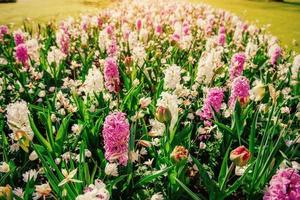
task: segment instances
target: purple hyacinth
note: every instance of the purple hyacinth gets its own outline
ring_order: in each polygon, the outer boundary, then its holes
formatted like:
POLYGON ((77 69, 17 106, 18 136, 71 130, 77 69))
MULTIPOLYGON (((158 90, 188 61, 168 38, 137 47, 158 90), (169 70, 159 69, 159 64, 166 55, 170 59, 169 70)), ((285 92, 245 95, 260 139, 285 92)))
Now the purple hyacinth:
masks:
POLYGON ((242 76, 238 76, 240 77, 235 78, 233 82, 232 83, 231 94, 229 100, 229 105, 231 108, 235 106, 236 100, 238 100, 242 106, 246 104, 248 102, 250 93, 249 94, 250 89, 250 85, 249 81, 246 77, 242 76))
POLYGON ((231 60, 230 68, 229 71, 230 75, 230 79, 232 80, 237 77, 241 75, 242 75, 244 69, 244 65, 246 60, 246 56, 245 53, 238 53, 234 54, 231 60))
POLYGON ((300 198, 300 175, 298 174, 296 169, 290 168, 286 168, 288 169, 279 170, 272 178, 269 184, 269 186, 267 190, 264 195, 263 200, 299 200, 300 198))
POLYGON ((1 25, 0 28, 0 40, 7 34, 9 33, 9 28, 5 25, 1 25))
POLYGON ((16 52, 15 54, 16 60, 24 65, 28 65, 27 64, 29 58, 27 46, 24 44, 19 44, 16 48, 16 52))
POLYGON ((103 135, 104 140, 105 156, 107 160, 111 161, 118 160, 118 162, 122 165, 126 166, 127 165, 128 157, 128 145, 130 132, 130 128, 128 120, 126 118, 126 114, 121 112, 114 112, 106 117, 104 124, 102 133, 103 135))
POLYGON ((204 120, 206 125, 210 126, 211 125, 210 118, 211 120, 213 116, 213 112, 219 112, 221 108, 221 106, 224 96, 223 90, 220 88, 211 88, 208 92, 206 99, 204 100, 204 104, 200 113, 200 117, 204 120))
POLYGON ((15 44, 17 47, 20 43, 21 44, 25 43, 25 34, 20 30, 14 32, 14 38, 15 44))
POLYGON ((115 58, 109 57, 105 60, 104 68, 104 72, 105 86, 110 92, 113 92, 118 93, 119 91, 119 85, 120 83, 118 66, 116 61, 115 58))

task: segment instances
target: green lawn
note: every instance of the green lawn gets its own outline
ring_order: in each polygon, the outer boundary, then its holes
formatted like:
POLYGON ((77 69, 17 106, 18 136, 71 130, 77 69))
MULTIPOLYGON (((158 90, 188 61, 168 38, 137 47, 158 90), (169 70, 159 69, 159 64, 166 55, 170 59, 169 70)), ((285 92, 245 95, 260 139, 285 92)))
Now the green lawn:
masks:
MULTIPOLYGON (((269 29, 271 33, 279 38, 283 42, 281 43, 300 52, 300 46, 293 46, 293 39, 300 43, 300 0, 286 0, 286 3, 267 2, 246 0, 190 0, 193 2, 202 2, 210 4, 215 7, 224 9, 232 12, 240 16, 246 20, 263 25, 269 24, 271 25, 269 29)), ((36 22, 45 22, 52 18, 59 19, 63 19, 70 15, 76 16, 81 12, 95 12, 100 8, 109 6, 114 1, 106 0, 18 0, 18 3, 0 4, 0 24, 14 23, 19 26, 25 18, 30 18, 36 22)))
POLYGON ((17 3, 0 3, 0 24, 4 24, 13 23, 17 25, 17 26, 21 24, 25 18, 29 18, 37 22, 45 22, 53 18, 60 20, 65 18, 70 15, 75 16, 79 15, 79 13, 90 12, 96 12, 100 8, 106 7, 110 5, 115 1, 107 0, 18 0, 17 3))
POLYGON ((269 29, 271 33, 279 38, 283 45, 288 45, 288 47, 296 50, 299 54, 300 50, 300 0, 286 0, 285 3, 269 2, 249 0, 190 0, 193 2, 202 2, 207 3, 215 7, 224 9, 232 12, 251 22, 259 24, 260 26, 270 24, 270 28, 269 29), (293 40, 296 40, 298 44, 297 46, 293 46, 293 40))

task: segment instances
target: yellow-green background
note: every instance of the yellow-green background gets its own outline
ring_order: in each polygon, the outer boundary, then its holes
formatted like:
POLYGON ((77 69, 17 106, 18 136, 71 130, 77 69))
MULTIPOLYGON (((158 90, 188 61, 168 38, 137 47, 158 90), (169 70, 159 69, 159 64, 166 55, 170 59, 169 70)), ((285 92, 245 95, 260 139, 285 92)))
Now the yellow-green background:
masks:
MULTIPOLYGON (((284 3, 271 2, 267 2, 263 0, 189 0, 195 3, 202 2, 210 4, 215 7, 224 9, 232 12, 251 22, 261 25, 265 25, 270 24, 270 32, 281 40, 283 45, 288 45, 288 47, 296 50, 299 52, 300 49, 299 44, 295 47, 293 40, 300 42, 300 0, 288 0, 284 3)), ((28 17, 37 22, 45 22, 52 18, 63 19, 69 15, 76 16, 81 12, 95 12, 100 8, 111 6, 111 5, 117 1, 103 0, 18 0, 18 3, 0 4, 0 24, 5 24, 13 22, 16 26, 20 25, 24 18, 28 18, 28 17)))

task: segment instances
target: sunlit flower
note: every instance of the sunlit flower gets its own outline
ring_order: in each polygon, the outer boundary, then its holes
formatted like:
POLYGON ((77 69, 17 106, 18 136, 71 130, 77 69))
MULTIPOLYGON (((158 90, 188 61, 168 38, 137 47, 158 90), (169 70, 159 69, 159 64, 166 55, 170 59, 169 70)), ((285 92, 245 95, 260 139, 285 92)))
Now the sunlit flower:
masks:
POLYGON ((50 186, 49 183, 44 183, 46 184, 36 185, 35 188, 35 192, 33 194, 33 200, 37 200, 38 199, 43 198, 45 199, 51 192, 52 191, 50 186))
POLYGON ((164 199, 163 195, 159 192, 160 193, 156 193, 152 195, 150 200, 164 200, 164 199))
POLYGON ((95 179, 95 184, 92 184, 85 188, 84 190, 84 194, 80 195, 76 197, 76 200, 108 200, 110 199, 110 195, 108 191, 106 190, 106 186, 102 181, 97 179, 96 181, 95 179))
POLYGON ((255 101, 261 101, 265 94, 265 86, 261 81, 257 81, 254 87, 251 89, 250 94, 250 98, 254 100, 255 101))
POLYGON ((76 175, 77 171, 77 167, 76 169, 72 170, 69 174, 66 169, 62 169, 62 174, 63 174, 65 178, 58 184, 58 186, 62 186, 68 183, 72 182, 77 183, 81 183, 82 181, 75 179, 72 178, 76 175))
POLYGON ((117 166, 119 166, 115 163, 107 163, 105 169, 105 174, 109 176, 113 176, 117 177, 119 174, 118 175, 118 170, 117 166))
POLYGON ((244 166, 247 164, 251 156, 250 152, 249 151, 246 147, 242 146, 240 146, 235 149, 231 151, 230 156, 230 160, 237 166, 243 167, 244 166))
POLYGON ((271 46, 268 51, 268 55, 270 58, 270 62, 273 66, 274 65, 278 62, 278 60, 280 57, 282 53, 282 51, 279 45, 277 44, 275 44, 271 46))
POLYGON ((142 109, 145 108, 149 107, 148 106, 151 102, 151 97, 145 97, 147 98, 144 97, 140 99, 139 102, 140 105, 142 109))
POLYGON ((121 165, 127 165, 128 155, 128 146, 130 129, 128 121, 126 118, 126 114, 121 112, 114 112, 106 117, 105 120, 103 127, 103 131, 102 132, 104 140, 105 156, 108 161, 118 160, 121 165))
POLYGON ((179 66, 172 64, 174 65, 169 66, 168 68, 164 70, 164 76, 165 74, 164 81, 164 88, 167 89, 175 89, 178 84, 179 86, 181 79, 181 68, 179 66))
POLYGON ((213 113, 215 112, 219 112, 221 108, 222 102, 224 97, 223 90, 219 88, 210 88, 208 92, 206 97, 204 101, 204 104, 200 113, 200 117, 204 120, 207 125, 211 125, 211 123, 209 120, 213 117, 213 113))
POLYGON ((12 187, 11 189, 10 185, 7 184, 6 186, 0 186, 0 198, 3 199, 12 200, 12 187))
POLYGON ((157 107, 162 107, 166 108, 170 111, 171 115, 170 131, 171 129, 172 131, 178 119, 178 114, 179 110, 178 107, 179 101, 177 96, 167 92, 163 92, 161 93, 161 97, 157 102, 157 107))
POLYGON ((23 181, 27 183, 28 182, 31 180, 34 180, 34 182, 37 178, 38 172, 34 169, 32 169, 26 172, 22 175, 23 177, 23 181))
POLYGON ((3 173, 8 173, 10 171, 10 167, 9 164, 5 163, 7 162, 2 162, 0 165, 0 172, 3 173))
POLYGON ((246 57, 244 53, 237 53, 233 55, 231 60, 230 69, 229 67, 230 79, 233 80, 235 80, 233 79, 239 76, 242 75, 243 72, 246 59, 246 57))
POLYGON ((171 154, 171 158, 175 161, 178 162, 182 160, 187 159, 189 154, 188 150, 185 147, 181 146, 176 146, 173 150, 171 154))
POLYGON ((237 100, 242 106, 246 105, 249 99, 250 95, 250 88, 249 81, 246 77, 242 76, 238 76, 240 77, 235 78, 232 84, 231 92, 229 100, 229 105, 230 107, 234 107, 237 100))
POLYGON ((115 58, 110 57, 105 60, 104 68, 104 72, 105 86, 110 92, 118 93, 120 89, 120 83, 118 66, 116 61, 115 58))

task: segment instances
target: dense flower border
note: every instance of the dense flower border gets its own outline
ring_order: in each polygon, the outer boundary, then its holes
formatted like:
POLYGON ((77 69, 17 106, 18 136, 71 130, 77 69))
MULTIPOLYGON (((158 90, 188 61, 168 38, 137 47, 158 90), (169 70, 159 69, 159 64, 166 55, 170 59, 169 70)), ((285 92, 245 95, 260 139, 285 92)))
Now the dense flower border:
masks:
POLYGON ((0 26, 0 157, 0 198, 13 199, 131 199, 252 199, 256 198, 273 199, 300 199, 299 156, 299 98, 300 92, 299 77, 300 56, 281 48, 276 38, 265 33, 264 29, 241 21, 238 17, 222 10, 217 10, 206 5, 183 2, 126 1, 112 8, 102 11, 96 16, 82 15, 80 19, 68 18, 57 26, 51 22, 34 30, 26 24, 20 30, 13 30, 4 25, 0 26))

